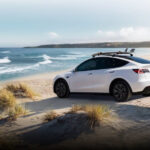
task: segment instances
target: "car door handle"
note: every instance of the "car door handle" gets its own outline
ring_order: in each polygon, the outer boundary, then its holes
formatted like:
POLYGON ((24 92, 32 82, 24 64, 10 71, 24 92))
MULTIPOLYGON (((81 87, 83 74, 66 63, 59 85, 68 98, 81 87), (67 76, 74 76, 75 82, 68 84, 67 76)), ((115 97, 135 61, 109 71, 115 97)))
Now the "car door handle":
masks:
POLYGON ((88 73, 88 75, 92 75, 94 73, 88 73))

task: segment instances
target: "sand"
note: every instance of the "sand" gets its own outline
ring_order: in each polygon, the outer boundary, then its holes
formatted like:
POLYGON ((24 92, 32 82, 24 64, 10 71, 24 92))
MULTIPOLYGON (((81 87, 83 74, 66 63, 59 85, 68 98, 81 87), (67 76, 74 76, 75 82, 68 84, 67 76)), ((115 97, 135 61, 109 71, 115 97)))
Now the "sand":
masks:
MULTIPOLYGON (((6 135, 11 133, 20 134, 29 132, 39 128, 43 126, 43 119, 45 114, 54 109, 57 113, 62 114, 70 110, 73 105, 100 104, 104 104, 110 107, 115 114, 116 114, 119 121, 116 124, 116 121, 111 124, 117 130, 129 130, 133 132, 133 134, 137 134, 141 131, 142 137, 149 136, 150 138, 150 97, 143 97, 140 95, 134 95, 130 101, 124 102, 119 103, 114 100, 112 96, 107 95, 91 94, 71 94, 69 98, 59 99, 53 92, 52 83, 53 79, 57 74, 66 72, 67 70, 62 71, 31 76, 17 79, 1 83, 1 87, 3 87, 9 83, 22 82, 26 83, 32 87, 35 91, 41 95, 40 99, 35 100, 27 99, 18 99, 17 102, 25 106, 30 112, 27 116, 18 118, 16 121, 10 123, 3 120, 0 121, 0 133, 1 135, 5 134, 6 135)), ((130 135, 126 134, 126 138, 130 135)))

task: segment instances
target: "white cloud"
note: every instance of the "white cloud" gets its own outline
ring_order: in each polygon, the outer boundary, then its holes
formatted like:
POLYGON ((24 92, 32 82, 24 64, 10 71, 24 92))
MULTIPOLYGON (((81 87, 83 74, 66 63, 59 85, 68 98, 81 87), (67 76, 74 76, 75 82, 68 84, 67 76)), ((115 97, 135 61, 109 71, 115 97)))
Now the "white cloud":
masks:
POLYGON ((150 28, 144 27, 126 27, 122 28, 119 30, 104 31, 100 30, 97 31, 99 40, 104 41, 146 41, 150 40, 150 28))
POLYGON ((48 35, 50 38, 56 38, 60 37, 59 34, 58 34, 54 32, 49 32, 48 35))

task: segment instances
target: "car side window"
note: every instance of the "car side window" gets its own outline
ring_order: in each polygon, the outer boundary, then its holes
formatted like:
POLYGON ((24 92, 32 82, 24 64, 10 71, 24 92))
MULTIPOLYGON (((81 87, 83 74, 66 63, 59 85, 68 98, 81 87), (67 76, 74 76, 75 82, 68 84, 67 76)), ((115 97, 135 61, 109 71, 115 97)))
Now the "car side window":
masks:
POLYGON ((113 63, 114 61, 113 66, 114 67, 121 67, 129 63, 129 62, 124 60, 118 59, 113 58, 113 63))
POLYGON ((93 59, 89 59, 91 60, 88 60, 79 65, 76 69, 76 71, 82 71, 95 70, 96 68, 96 61, 93 59))
POLYGON ((95 68, 100 69, 107 69, 112 68, 121 67, 127 64, 128 62, 123 60, 114 58, 100 57, 101 58, 96 58, 96 61, 97 67, 95 68))

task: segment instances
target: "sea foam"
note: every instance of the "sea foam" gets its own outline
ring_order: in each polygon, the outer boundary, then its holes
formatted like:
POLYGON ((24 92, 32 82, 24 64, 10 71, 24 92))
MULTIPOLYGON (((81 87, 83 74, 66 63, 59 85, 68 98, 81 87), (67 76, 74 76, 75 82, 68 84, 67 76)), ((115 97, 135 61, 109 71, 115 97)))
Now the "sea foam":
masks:
POLYGON ((7 57, 3 57, 5 58, 0 59, 0 63, 10 63, 12 61, 7 57))

